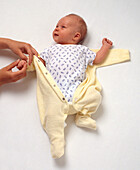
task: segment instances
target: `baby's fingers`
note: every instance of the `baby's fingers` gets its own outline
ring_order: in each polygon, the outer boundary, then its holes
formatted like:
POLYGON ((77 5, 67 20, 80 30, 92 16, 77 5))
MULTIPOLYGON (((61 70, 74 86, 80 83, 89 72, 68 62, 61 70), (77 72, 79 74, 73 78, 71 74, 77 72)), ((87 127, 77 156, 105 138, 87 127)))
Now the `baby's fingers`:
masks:
POLYGON ((105 40, 108 44, 113 45, 112 41, 106 38, 105 40))

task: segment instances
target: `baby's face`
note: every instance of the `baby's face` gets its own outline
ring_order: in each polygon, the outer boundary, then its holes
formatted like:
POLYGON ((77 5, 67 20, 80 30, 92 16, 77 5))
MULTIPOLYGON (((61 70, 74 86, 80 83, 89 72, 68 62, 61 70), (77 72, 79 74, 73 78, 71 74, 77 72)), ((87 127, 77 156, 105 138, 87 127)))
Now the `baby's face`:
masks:
POLYGON ((53 38, 56 43, 63 44, 76 44, 75 41, 73 41, 74 36, 78 29, 77 27, 78 27, 74 19, 75 18, 70 17, 66 17, 68 16, 64 17, 61 19, 59 21, 56 26, 55 30, 53 32, 53 38))

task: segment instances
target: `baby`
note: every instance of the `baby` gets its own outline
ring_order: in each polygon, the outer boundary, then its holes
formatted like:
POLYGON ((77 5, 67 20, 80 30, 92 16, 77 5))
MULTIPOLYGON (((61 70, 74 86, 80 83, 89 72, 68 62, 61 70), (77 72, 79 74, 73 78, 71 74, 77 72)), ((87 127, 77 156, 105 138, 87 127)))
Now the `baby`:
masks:
MULTIPOLYGON (((57 44, 50 47, 51 48, 46 48, 40 55, 40 59, 46 67, 47 69, 50 73, 60 89, 67 100, 68 102, 72 102, 73 95, 75 91, 78 86, 86 77, 85 72, 88 65, 91 65, 100 63, 104 60, 107 55, 109 50, 112 46, 112 42, 106 38, 105 37, 102 41, 102 46, 98 52, 96 54, 88 48, 86 46, 80 45, 80 42, 82 42, 86 36, 87 32, 87 26, 85 22, 80 16, 73 14, 69 14, 59 20, 53 32, 53 38, 56 43, 57 44)), ((24 66, 24 61, 21 61, 18 66, 18 68, 22 68, 23 64, 24 66)))
MULTIPOLYGON (((105 38, 103 40, 101 49, 96 53, 95 53, 85 46, 79 44, 84 40, 87 32, 87 27, 85 21, 79 16, 74 14, 70 14, 60 19, 55 28, 53 32, 53 38, 56 44, 50 47, 45 49, 40 55, 39 60, 34 57, 34 62, 36 69, 37 74, 38 84, 37 92, 39 96, 38 99, 38 105, 42 124, 49 137, 51 145, 51 151, 53 158, 60 158, 64 153, 65 140, 64 139, 64 126, 67 115, 76 114, 75 118, 75 122, 78 127, 82 127, 91 129, 96 130, 96 121, 91 118, 91 114, 95 113, 99 105, 101 100, 101 96, 98 90, 92 86, 85 83, 83 89, 82 87, 82 92, 78 94, 77 98, 75 97, 76 91, 80 85, 88 76, 86 78, 86 70, 89 65, 97 64, 102 62, 105 58, 107 56, 108 52, 112 45, 111 41, 105 38), (83 95, 78 100, 79 94, 83 95), (43 64, 39 61, 41 60, 43 64), (43 63, 46 68, 44 68, 43 63), (88 87, 85 85, 89 85, 88 87), (84 88, 86 86, 87 88, 84 88)), ((23 67, 26 61, 21 61, 18 66, 19 69, 23 67)))

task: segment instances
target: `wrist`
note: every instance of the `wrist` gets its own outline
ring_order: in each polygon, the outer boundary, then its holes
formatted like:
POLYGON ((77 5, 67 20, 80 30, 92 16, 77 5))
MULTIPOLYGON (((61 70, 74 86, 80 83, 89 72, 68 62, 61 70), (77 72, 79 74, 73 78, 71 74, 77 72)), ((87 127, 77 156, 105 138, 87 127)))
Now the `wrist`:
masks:
POLYGON ((1 49, 7 49, 8 48, 9 49, 10 48, 10 44, 12 40, 10 39, 4 38, 0 38, 1 49))
POLYGON ((105 45, 104 43, 102 47, 108 50, 112 47, 112 45, 105 43, 105 45))
POLYGON ((14 41, 15 40, 7 39, 6 42, 7 48, 10 49, 11 49, 11 46, 14 41))

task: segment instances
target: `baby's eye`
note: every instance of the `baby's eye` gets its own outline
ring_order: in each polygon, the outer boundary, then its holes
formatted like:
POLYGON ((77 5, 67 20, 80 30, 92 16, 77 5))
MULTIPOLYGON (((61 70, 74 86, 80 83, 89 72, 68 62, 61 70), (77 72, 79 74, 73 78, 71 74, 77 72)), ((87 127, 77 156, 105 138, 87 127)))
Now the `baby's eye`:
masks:
POLYGON ((62 26, 62 28, 67 28, 64 26, 62 26))

